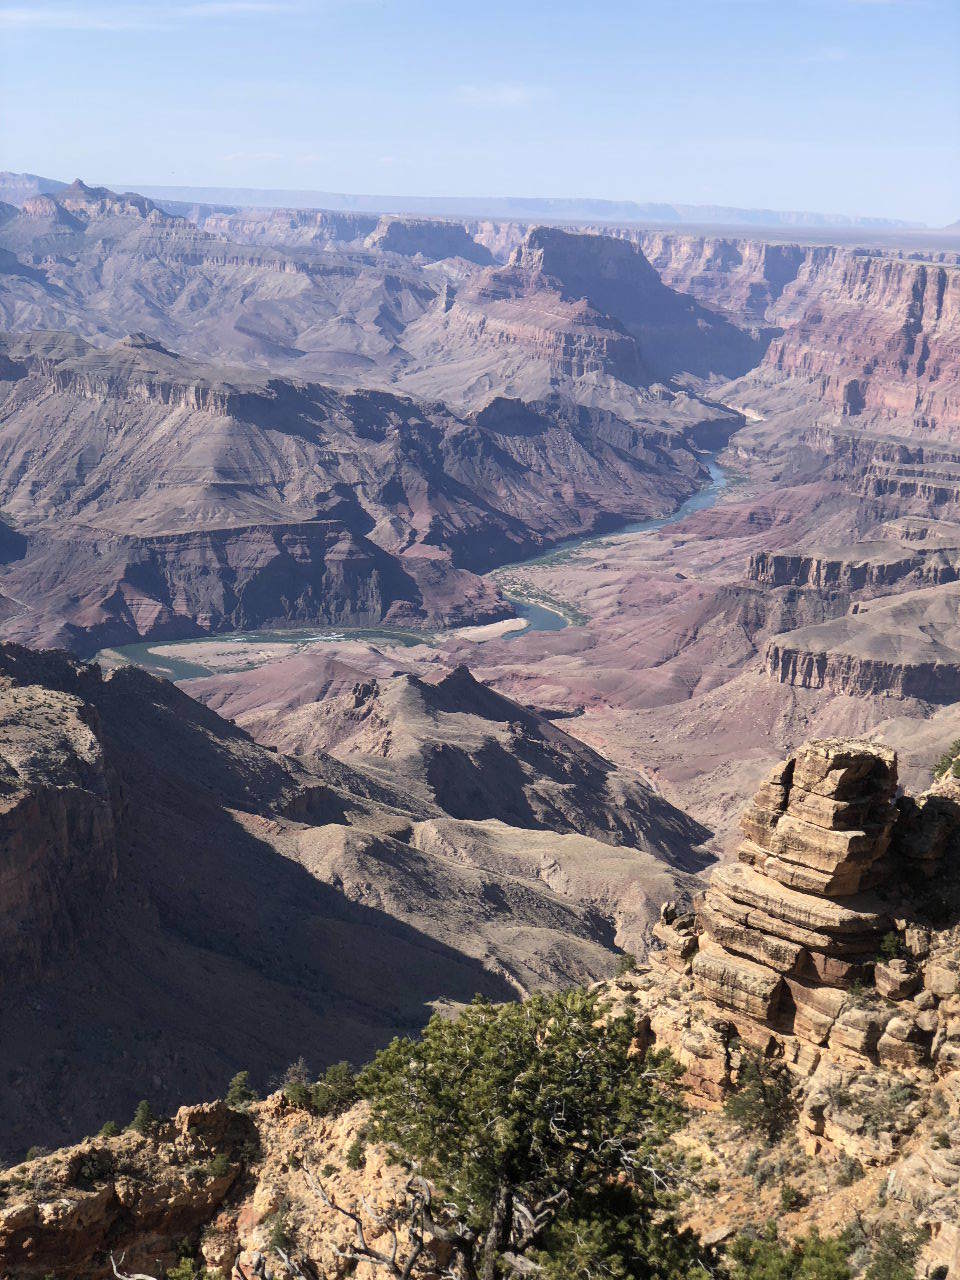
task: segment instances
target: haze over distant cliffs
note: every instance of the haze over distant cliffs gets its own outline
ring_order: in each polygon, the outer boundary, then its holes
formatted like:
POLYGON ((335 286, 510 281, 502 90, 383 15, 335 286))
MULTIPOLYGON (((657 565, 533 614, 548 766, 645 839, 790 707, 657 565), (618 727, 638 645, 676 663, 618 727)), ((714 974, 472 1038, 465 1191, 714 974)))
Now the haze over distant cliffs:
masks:
MULTIPOLYGON (((325 191, 272 189, 164 186, 133 184, 139 191, 162 202, 259 207, 319 208, 360 213, 391 213, 456 217, 491 217, 541 221, 589 221, 711 224, 762 227, 903 229, 923 227, 922 223, 878 217, 669 202, 642 202, 601 199, 475 196, 449 197, 344 194, 325 191)), ((0 174, 0 199, 31 190, 53 192, 67 185, 30 175, 0 174)))

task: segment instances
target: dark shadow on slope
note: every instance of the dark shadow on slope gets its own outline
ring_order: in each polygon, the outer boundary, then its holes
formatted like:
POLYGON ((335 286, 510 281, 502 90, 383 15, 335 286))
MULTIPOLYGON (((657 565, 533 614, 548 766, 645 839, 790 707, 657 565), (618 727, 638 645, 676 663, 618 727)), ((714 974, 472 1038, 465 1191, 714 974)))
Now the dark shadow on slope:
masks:
POLYGON ((130 817, 116 890, 73 953, 49 966, 27 985, 6 984, 0 1019, 0 1076, 7 1084, 0 1107, 1 1154, 13 1158, 33 1143, 59 1144, 96 1131, 108 1117, 125 1122, 144 1096, 160 1111, 221 1094, 234 1072, 248 1068, 262 1089, 301 1053, 315 1072, 342 1058, 360 1064, 397 1034, 417 1032, 439 1001, 469 1001, 478 991, 494 1001, 515 998, 515 988, 478 962, 380 911, 356 904, 256 838, 222 811, 193 806, 171 821, 184 794, 160 785, 130 817))

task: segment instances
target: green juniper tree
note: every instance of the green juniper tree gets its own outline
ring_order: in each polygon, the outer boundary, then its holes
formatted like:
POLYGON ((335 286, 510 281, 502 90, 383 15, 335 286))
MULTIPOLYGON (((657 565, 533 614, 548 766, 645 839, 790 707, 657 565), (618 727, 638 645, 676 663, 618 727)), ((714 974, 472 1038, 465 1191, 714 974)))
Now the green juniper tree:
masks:
POLYGON ((796 1111, 792 1079, 788 1070, 782 1063, 768 1060, 759 1055, 743 1052, 741 1059, 735 1091, 729 1095, 724 1105, 725 1114, 749 1131, 761 1133, 769 1142, 773 1142, 783 1135, 795 1117, 796 1111))
POLYGON ((244 1110, 253 1102, 257 1100, 257 1094, 251 1083, 249 1071, 244 1070, 237 1073, 232 1077, 225 1098, 226 1105, 234 1109, 244 1110))
POLYGON ((733 1241, 728 1251, 727 1268, 730 1280, 851 1280, 853 1272, 848 1260, 852 1247, 844 1236, 821 1236, 815 1229, 805 1236, 792 1241, 781 1241, 775 1223, 769 1223, 760 1233, 744 1233, 733 1241))
POLYGON ((137 1104, 133 1118, 130 1123, 129 1128, 143 1135, 151 1133, 155 1128, 158 1122, 157 1117, 148 1101, 143 1100, 137 1104))
POLYGON ((467 1280, 493 1280, 510 1275, 680 1277, 699 1269, 697 1241, 679 1232, 667 1215, 664 1145, 683 1120, 675 1086, 679 1070, 666 1053, 637 1054, 633 1017, 610 1017, 598 994, 577 991, 496 1006, 478 999, 454 1020, 433 1017, 418 1040, 396 1039, 360 1074, 357 1084, 371 1105, 370 1138, 384 1143, 411 1170, 407 1203, 392 1221, 376 1220, 378 1241, 393 1240, 386 1251, 367 1242, 363 1214, 339 1205, 320 1187, 324 1200, 355 1223, 359 1243, 344 1256, 373 1262, 399 1277, 413 1276, 429 1237, 441 1242, 452 1258, 447 1274, 467 1280), (402 1262, 397 1241, 400 1226, 409 1240, 402 1262), (568 1269, 574 1243, 578 1270, 568 1269))
POLYGON ((358 1098, 356 1077, 349 1063, 342 1061, 330 1065, 324 1074, 312 1087, 312 1106, 318 1114, 333 1117, 337 1116, 354 1104, 358 1098))

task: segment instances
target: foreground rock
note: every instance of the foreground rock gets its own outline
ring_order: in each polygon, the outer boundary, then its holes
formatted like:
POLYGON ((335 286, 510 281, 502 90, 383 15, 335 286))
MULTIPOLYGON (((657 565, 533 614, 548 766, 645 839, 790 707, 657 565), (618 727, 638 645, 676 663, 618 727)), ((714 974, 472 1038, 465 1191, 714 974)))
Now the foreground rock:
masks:
MULTIPOLYGON (((662 948, 648 965, 607 985, 613 1001, 640 1015, 643 1044, 670 1047, 683 1065, 694 1114, 680 1139, 687 1220, 704 1238, 719 1239, 776 1215, 785 1234, 890 1224, 903 1231, 917 1223, 926 1230, 920 1270, 926 1276, 953 1277, 958 1264, 957 1191, 960 1180, 960 1000, 958 996, 960 788, 952 774, 924 797, 896 799, 896 759, 892 753, 849 740, 809 742, 767 780, 745 815, 740 860, 718 868, 696 912, 667 905, 656 931, 662 948), (767 1147, 712 1110, 735 1086, 747 1052, 787 1066, 798 1086, 797 1128, 767 1147), (794 1186, 789 1208, 783 1201, 782 1186, 794 1186)), ((353 1226, 324 1203, 316 1184, 321 1179, 342 1204, 363 1204, 370 1217, 397 1201, 405 1175, 381 1149, 365 1144, 363 1105, 334 1118, 317 1116, 277 1095, 238 1114, 219 1104, 183 1109, 149 1134, 89 1139, 73 1148, 32 1159, 0 1175, 0 1270, 20 1280, 42 1280, 51 1268, 66 1280, 110 1275, 109 1251, 124 1252, 127 1267, 156 1275, 182 1255, 215 1274, 246 1280, 258 1275, 339 1274, 337 1256, 353 1226)))
POLYGON ((822 1158, 891 1166, 887 1191, 922 1209, 933 1236, 931 1256, 955 1267, 958 1241, 955 1203, 960 1147, 954 1145, 960 1100, 960 789, 952 776, 918 799, 896 797, 896 757, 891 751, 856 741, 832 739, 808 743, 769 776, 744 815, 738 861, 716 868, 695 914, 666 909, 656 931, 664 950, 631 982, 632 998, 648 1013, 651 1040, 674 1050, 686 1069, 686 1083, 695 1096, 716 1104, 734 1087, 744 1052, 782 1062, 796 1075, 800 1090, 799 1133, 807 1151, 822 1158))

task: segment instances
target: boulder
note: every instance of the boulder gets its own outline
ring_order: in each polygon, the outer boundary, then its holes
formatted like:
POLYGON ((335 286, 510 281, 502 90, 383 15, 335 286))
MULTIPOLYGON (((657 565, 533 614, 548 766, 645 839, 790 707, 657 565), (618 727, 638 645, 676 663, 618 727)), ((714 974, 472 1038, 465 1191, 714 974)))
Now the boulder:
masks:
POLYGON ((831 1048, 851 1051, 860 1056, 872 1056, 888 1019, 879 1009, 852 1007, 846 1008, 839 1014, 830 1031, 828 1044, 831 1048))
POLYGON ((772 1021, 777 1015, 783 991, 783 980, 779 974, 763 965, 729 953, 712 941, 703 940, 692 962, 692 972, 698 988, 702 993, 719 1004, 765 1021, 772 1021))
POLYGON ((891 1018, 877 1044, 877 1055, 881 1063, 889 1067, 918 1067, 928 1059, 929 1054, 930 1036, 923 1031, 914 1018, 907 1015, 899 1015, 891 1018))
POLYGON ((956 994, 960 988, 960 977, 957 970, 953 965, 941 961, 931 960, 924 965, 923 978, 924 987, 935 996, 942 999, 956 994))
POLYGON ((903 959, 894 959, 886 962, 878 962, 874 968, 875 985, 879 994, 894 1001, 905 1000, 914 994, 920 985, 920 975, 903 959))

